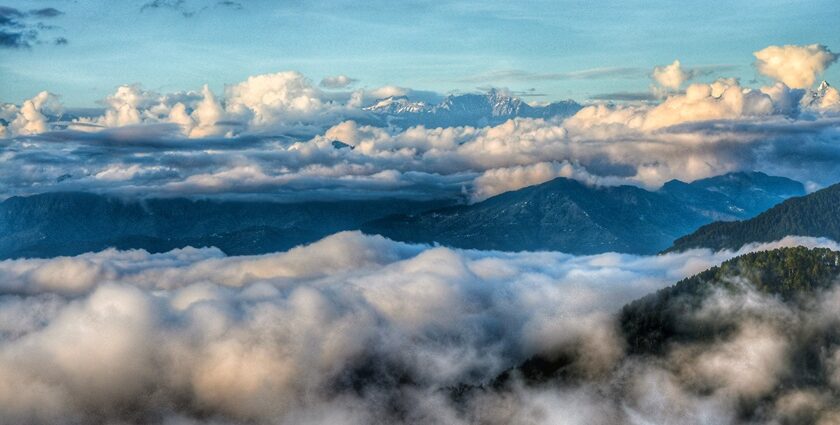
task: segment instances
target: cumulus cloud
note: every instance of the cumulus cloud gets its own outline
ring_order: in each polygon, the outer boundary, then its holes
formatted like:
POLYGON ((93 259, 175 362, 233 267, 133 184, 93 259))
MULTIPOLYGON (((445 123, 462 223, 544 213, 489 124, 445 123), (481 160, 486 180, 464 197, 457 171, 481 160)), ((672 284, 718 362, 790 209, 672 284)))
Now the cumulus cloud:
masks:
POLYGON ((668 89, 676 90, 680 88, 684 82, 692 78, 691 74, 683 69, 679 60, 675 60, 672 64, 665 66, 659 66, 655 67, 652 74, 652 78, 661 86, 668 89))
MULTIPOLYGON (((420 99, 429 94, 395 86, 349 91, 320 89, 298 72, 255 75, 216 94, 207 85, 197 91, 160 94, 136 85, 121 86, 103 101, 106 110, 99 116, 79 118, 68 124, 57 118, 55 97, 45 102, 40 94, 27 105, 3 105, 0 133, 12 138, 0 151, 17 172, 0 170, 1 195, 29 194, 51 189, 162 195, 250 195, 329 198, 397 196, 429 198, 462 196, 473 201, 559 176, 570 176, 596 185, 631 184, 654 189, 670 179, 689 181, 733 171, 756 170, 797 179, 815 188, 840 181, 840 151, 837 146, 840 93, 828 83, 812 90, 793 88, 782 82, 759 88, 745 86, 735 79, 722 78, 710 83, 695 83, 655 104, 617 105, 599 102, 585 107, 568 119, 515 119, 494 126, 433 128, 419 126, 402 129, 387 127, 385 121, 374 121, 363 106, 377 98, 405 95, 420 99), (335 141, 350 145, 353 149, 336 149, 335 141), (121 168, 134 171, 118 174, 108 171, 121 168)), ((684 69, 677 61, 657 73, 666 86, 679 87, 703 69, 684 69)))
POLYGON ((658 97, 665 97, 676 92, 682 87, 684 83, 702 76, 706 76, 735 68, 729 65, 718 65, 704 66, 692 68, 685 68, 678 59, 669 65, 654 67, 651 77, 656 84, 651 86, 651 90, 652 94, 658 97))
POLYGON ((247 117, 250 122, 257 127, 269 125, 283 117, 302 118, 325 107, 318 90, 312 86, 304 76, 296 72, 281 72, 273 74, 268 74, 249 77, 246 81, 227 87, 226 91, 228 103, 228 108, 232 114, 247 117))
POLYGON ((188 117, 186 114, 186 107, 181 103, 176 104, 170 111, 170 121, 181 124, 186 130, 188 137, 197 138, 223 135, 226 130, 223 126, 218 125, 221 121, 225 119, 225 112, 213 93, 206 84, 202 90, 202 100, 197 104, 192 113, 188 117))
MULTIPOLYGON (((120 127, 92 133, 56 132, 34 137, 12 139, 0 149, 10 167, 0 170, 5 195, 28 194, 51 190, 85 190, 114 193, 141 193, 148 196, 257 194, 291 199, 401 196, 425 198, 469 196, 473 201, 559 176, 571 177, 599 185, 632 184, 654 189, 672 178, 688 181, 739 170, 754 170, 790 177, 817 187, 840 181, 837 118, 821 114, 807 120, 792 120, 775 112, 782 107, 799 109, 800 94, 788 90, 746 91, 728 81, 707 85, 692 85, 685 95, 675 95, 658 106, 588 106, 563 123, 538 119, 515 119, 494 127, 411 128, 401 131, 344 121, 311 138, 273 137, 199 138, 186 143, 177 137, 177 132, 225 136, 236 130, 230 111, 208 93, 195 95, 192 107, 166 109, 167 124, 120 127), (122 180, 100 178, 116 167, 137 170, 122 180), (334 141, 350 145, 354 149, 336 149, 334 141)), ((118 118, 120 109, 130 111, 123 116, 134 117, 134 108, 130 106, 110 109, 104 116, 118 118)))
POLYGON ((759 51, 753 52, 756 59, 755 65, 759 72, 765 75, 783 83, 792 88, 809 88, 815 83, 817 76, 824 72, 826 68, 836 61, 838 56, 825 46, 818 44, 810 45, 799 45, 769 46, 759 51))
POLYGON ((147 90, 138 84, 120 86, 102 101, 106 108, 105 113, 98 117, 82 117, 69 124, 71 129, 83 131, 95 131, 102 128, 115 128, 142 124, 151 125, 166 123, 179 125, 184 135, 191 138, 226 136, 242 133, 282 133, 305 129, 310 132, 320 130, 325 124, 339 122, 343 116, 353 117, 361 114, 360 105, 353 106, 352 99, 335 100, 315 87, 300 73, 290 71, 253 76, 239 83, 226 86, 224 96, 220 98, 205 84, 200 91, 162 94, 147 90))
MULTIPOLYGON (((165 422, 196 423, 210 419, 224 423, 307 423, 434 422, 457 423, 552 422, 560 417, 591 424, 638 416, 655 421, 661 407, 648 398, 658 395, 680 401, 680 409, 668 412, 672 419, 723 402, 730 391, 705 395, 692 389, 693 383, 719 372, 715 365, 733 367, 731 376, 720 381, 735 394, 765 394, 774 384, 768 368, 780 368, 773 354, 787 343, 771 330, 744 329, 731 340, 697 354, 702 362, 678 362, 678 358, 696 354, 675 351, 672 369, 622 364, 623 350, 610 317, 623 304, 737 254, 700 250, 650 257, 613 254, 579 257, 556 253, 506 253, 466 251, 393 242, 352 232, 336 234, 312 245, 257 257, 226 257, 217 249, 184 249, 161 254, 110 250, 68 258, 0 261, 0 418, 11 423, 165 422), (483 391, 459 404, 446 395, 455 385, 482 385, 533 354, 572 347, 583 357, 575 366, 587 380, 573 386, 483 391), (616 367, 629 368, 626 375, 635 386, 655 385, 636 397, 632 392, 604 393, 601 386, 616 367), (738 368, 738 359, 747 359, 756 369, 738 368)), ((837 245, 824 240, 789 238, 775 245, 837 245)), ((797 402, 793 398, 784 405, 794 411, 797 402)), ((765 249, 774 245, 756 245, 745 249, 765 249)), ((720 302, 708 308, 728 308, 720 302)))
POLYGON ((32 98, 24 101, 20 107, 12 104, 7 104, 0 106, 0 118, 10 123, 6 127, 0 126, 9 135, 31 135, 46 132, 48 129, 48 115, 57 115, 61 113, 63 108, 57 96, 44 90, 32 98))

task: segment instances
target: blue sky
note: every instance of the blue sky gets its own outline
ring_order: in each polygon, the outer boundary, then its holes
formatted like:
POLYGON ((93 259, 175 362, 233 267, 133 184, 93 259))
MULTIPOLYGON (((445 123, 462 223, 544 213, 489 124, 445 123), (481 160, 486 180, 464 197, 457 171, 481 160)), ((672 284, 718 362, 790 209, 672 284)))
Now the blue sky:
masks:
MULTIPOLYGON (((39 22, 56 28, 40 29, 30 48, 4 48, 0 52, 0 101, 17 103, 44 89, 58 94, 67 106, 93 106, 120 84, 141 83, 145 88, 163 92, 197 89, 207 82, 215 91, 256 74, 296 69, 316 82, 325 76, 344 74, 359 80, 355 87, 376 87, 388 84, 442 92, 467 91, 493 86, 540 95, 531 100, 585 99, 605 93, 646 91, 650 82, 647 74, 652 67, 680 59, 685 67, 711 66, 715 71, 704 79, 722 75, 763 82, 752 66, 752 52, 772 44, 824 44, 836 52, 840 49, 840 33, 837 29, 840 1, 707 1, 701 2, 617 1, 438 2, 434 1, 382 2, 324 1, 314 5, 298 1, 239 0, 235 3, 209 0, 108 1, 104 0, 9 0, 1 5, 24 11, 53 7, 63 14, 46 18, 31 16, 19 19, 32 30, 39 22), (65 46, 52 43, 59 36, 67 39, 65 46)), ((840 82, 840 67, 829 68, 824 78, 840 82)))

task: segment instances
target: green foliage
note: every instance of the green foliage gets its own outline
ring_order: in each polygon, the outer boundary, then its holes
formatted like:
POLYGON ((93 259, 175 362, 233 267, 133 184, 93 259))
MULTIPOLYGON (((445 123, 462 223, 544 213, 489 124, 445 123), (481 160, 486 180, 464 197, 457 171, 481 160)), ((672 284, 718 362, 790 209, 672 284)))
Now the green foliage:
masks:
MULTIPOLYGON (((796 318, 788 318, 788 323, 779 310, 726 309, 731 313, 723 315, 697 315, 712 295, 722 295, 724 300, 735 302, 741 299, 737 296, 750 289, 779 299, 790 311, 805 314, 814 307, 814 297, 819 297, 822 289, 832 287, 840 275, 840 253, 829 250, 794 247, 746 254, 728 261, 626 305, 619 314, 617 325, 625 339, 627 352, 631 357, 666 356, 672 348, 679 346, 706 349, 729 339, 745 320, 755 319, 775 321, 774 326, 782 331, 790 344, 789 356, 790 374, 783 378, 779 386, 782 394, 784 388, 827 388, 833 378, 825 353, 840 347, 840 326, 827 320, 820 328, 806 327, 796 318)), ((449 389, 453 400, 464 400, 471 392, 510 387, 518 381, 532 386, 555 382, 567 385, 584 382, 592 378, 574 365, 587 360, 587 353, 576 344, 568 344, 558 350, 536 354, 519 365, 506 371, 484 386, 461 385, 449 389)), ((740 400, 745 418, 761 414, 763 400, 740 400)))
POLYGON ((669 343, 688 341, 700 341, 718 336, 728 330, 730 323, 722 319, 718 324, 698 324, 690 320, 691 315, 699 310, 706 298, 717 289, 733 292, 743 290, 745 286, 766 294, 776 295, 786 302, 793 302, 832 285, 840 274, 840 253, 823 248, 813 249, 795 247, 747 254, 724 262, 721 266, 712 268, 629 304, 622 309, 620 316, 620 326, 626 338, 630 353, 663 353, 669 343))

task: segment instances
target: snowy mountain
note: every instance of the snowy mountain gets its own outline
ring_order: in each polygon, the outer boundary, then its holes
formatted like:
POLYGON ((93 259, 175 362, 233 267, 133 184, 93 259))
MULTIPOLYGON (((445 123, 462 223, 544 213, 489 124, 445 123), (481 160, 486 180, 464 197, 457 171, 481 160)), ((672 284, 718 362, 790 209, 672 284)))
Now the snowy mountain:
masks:
POLYGON ((477 126, 496 125, 515 117, 541 118, 568 117, 579 111, 582 105, 570 100, 562 101, 543 106, 531 106, 519 98, 500 90, 492 89, 484 94, 465 94, 448 96, 435 106, 422 102, 415 102, 404 96, 384 98, 364 109, 380 118, 384 123, 404 128, 416 125, 424 125, 428 127, 477 126))
POLYGON ((430 106, 424 102, 412 102, 405 96, 393 96, 379 100, 374 105, 364 108, 365 110, 380 114, 395 114, 418 113, 424 112, 430 110, 430 106))
POLYGON ((835 88, 831 86, 828 82, 823 80, 816 90, 808 90, 803 96, 800 102, 801 106, 808 108, 821 109, 828 109, 835 108, 840 102, 840 92, 835 88))
POLYGON ((576 254, 592 254, 612 251, 640 254, 653 254, 669 246, 677 238, 715 220, 732 220, 752 217, 789 197, 804 194, 805 190, 801 183, 786 178, 770 176, 759 172, 737 172, 686 183, 674 180, 656 192, 632 186, 600 187, 588 186, 578 181, 561 177, 544 183, 501 194, 472 205, 456 205, 419 213, 397 214, 377 219, 362 225, 361 230, 370 234, 379 234, 395 240, 419 243, 438 243, 448 246, 471 249, 514 251, 531 250, 556 250, 576 254))

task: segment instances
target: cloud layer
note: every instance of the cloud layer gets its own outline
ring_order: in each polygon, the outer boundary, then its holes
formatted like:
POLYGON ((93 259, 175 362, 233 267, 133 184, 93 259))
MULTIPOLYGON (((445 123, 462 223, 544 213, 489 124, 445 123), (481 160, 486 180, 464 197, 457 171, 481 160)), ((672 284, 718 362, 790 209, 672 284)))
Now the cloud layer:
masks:
MULTIPOLYGON (((840 92, 828 85, 806 89, 790 87, 780 73, 813 77, 831 63, 829 50, 816 46, 772 46, 759 52, 766 61, 758 67, 771 69, 783 81, 757 89, 730 78, 691 84, 681 91, 687 80, 704 74, 702 69, 683 69, 679 62, 655 70, 653 76, 667 96, 658 104, 616 105, 596 102, 566 120, 517 118, 496 126, 433 128, 419 126, 403 129, 385 126, 363 108, 379 97, 406 95, 422 99, 427 93, 393 86, 349 91, 320 89, 297 71, 253 76, 216 94, 206 85, 200 91, 159 94, 135 85, 122 86, 104 100, 102 115, 81 117, 63 113, 57 96, 44 92, 20 105, 5 104, 0 111, 0 133, 8 138, 0 146, 0 154, 11 167, 0 174, 1 197, 52 190, 80 190, 158 195, 247 195, 332 198, 395 196, 426 197, 465 197, 473 201, 559 176, 571 176, 593 184, 630 184, 654 188, 673 178, 688 181, 738 170, 757 170, 801 180, 814 188, 840 181, 838 130, 840 119, 840 92), (801 58, 794 70, 770 65, 786 55, 801 58)), ((353 82, 349 77, 339 76, 324 80, 321 85, 337 87, 353 82)))
MULTIPOLYGON (((613 416, 637 423, 715 413, 724 418, 734 413, 721 392, 706 396, 692 390, 690 379, 648 364, 632 374, 641 392, 621 394, 629 410, 623 411, 597 391, 597 376, 612 368, 623 355, 609 315, 626 302, 734 256, 701 250, 651 257, 608 254, 580 258, 558 253, 502 254, 407 245, 357 233, 340 233, 314 244, 282 253, 253 257, 225 257, 216 249, 187 249, 151 255, 141 251, 107 251, 64 259, 0 261, 0 416, 4 423, 156 422, 161 423, 322 423, 421 422, 428 423, 507 422, 551 423, 561 416, 574 423, 606 423, 613 416), (460 384, 481 384, 536 353, 566 346, 578 347, 587 360, 578 366, 592 375, 592 381, 570 387, 482 393, 461 406, 447 397, 445 388, 460 384), (680 410, 661 411, 662 402, 677 402, 680 410)), ((718 379, 737 394, 760 395, 775 384, 767 369, 782 367, 777 358, 785 343, 770 329, 749 329, 737 338, 703 354, 692 376, 718 379), (720 377, 739 352, 748 348, 755 370, 736 369, 720 377)), ((750 249, 796 244, 838 246, 824 240, 791 239, 750 249)))

